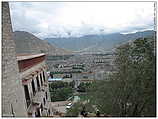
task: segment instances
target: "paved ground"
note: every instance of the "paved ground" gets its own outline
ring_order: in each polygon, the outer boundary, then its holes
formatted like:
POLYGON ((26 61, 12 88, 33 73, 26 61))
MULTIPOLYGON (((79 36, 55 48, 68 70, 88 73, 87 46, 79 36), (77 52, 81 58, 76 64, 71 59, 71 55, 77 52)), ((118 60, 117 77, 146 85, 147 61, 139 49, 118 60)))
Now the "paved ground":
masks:
POLYGON ((57 102, 52 102, 51 104, 54 110, 55 110, 61 113, 66 113, 66 105, 72 101, 59 101, 57 102))
POLYGON ((53 107, 62 106, 66 105, 72 101, 58 101, 56 102, 52 102, 51 104, 53 107))
POLYGON ((61 113, 66 113, 66 106, 58 106, 60 107, 55 107, 56 110, 61 113))

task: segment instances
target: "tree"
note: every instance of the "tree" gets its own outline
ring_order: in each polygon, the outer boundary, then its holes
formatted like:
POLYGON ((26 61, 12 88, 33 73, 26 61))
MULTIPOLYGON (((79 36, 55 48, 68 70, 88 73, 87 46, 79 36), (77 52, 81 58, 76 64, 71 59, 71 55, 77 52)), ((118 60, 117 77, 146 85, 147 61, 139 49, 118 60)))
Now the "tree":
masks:
POLYGON ((72 97, 73 92, 73 88, 71 83, 70 85, 68 82, 57 81, 55 81, 51 83, 50 82, 49 86, 51 101, 55 102, 53 101, 63 101, 67 100, 71 95, 72 97))
POLYGON ((89 94, 90 102, 92 105, 96 105, 97 108, 103 113, 115 116, 155 116, 156 114, 156 89, 155 64, 156 60, 155 59, 155 51, 154 44, 155 42, 153 38, 140 38, 130 43, 128 43, 117 48, 116 52, 116 56, 115 60, 116 70, 115 74, 111 75, 107 81, 97 81, 93 83, 89 89, 89 94))
POLYGON ((118 55, 115 62, 118 69, 118 72, 116 76, 119 80, 117 89, 118 89, 116 94, 118 98, 115 100, 115 104, 118 105, 120 112, 119 110, 119 115, 122 116, 155 116, 155 104, 156 106, 155 99, 155 89, 156 91, 155 84, 155 66, 154 45, 154 39, 150 38, 141 38, 136 40, 131 44, 127 44, 121 47, 117 50, 118 55))

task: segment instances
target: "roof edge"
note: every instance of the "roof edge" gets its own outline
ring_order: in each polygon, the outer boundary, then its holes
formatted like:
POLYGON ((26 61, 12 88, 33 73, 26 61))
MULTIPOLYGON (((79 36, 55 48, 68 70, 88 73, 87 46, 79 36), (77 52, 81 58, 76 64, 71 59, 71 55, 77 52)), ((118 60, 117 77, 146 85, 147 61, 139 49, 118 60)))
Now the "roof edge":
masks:
POLYGON ((26 54, 20 55, 22 54, 17 54, 17 61, 25 60, 34 58, 44 56, 47 54, 41 53, 39 54, 26 54))

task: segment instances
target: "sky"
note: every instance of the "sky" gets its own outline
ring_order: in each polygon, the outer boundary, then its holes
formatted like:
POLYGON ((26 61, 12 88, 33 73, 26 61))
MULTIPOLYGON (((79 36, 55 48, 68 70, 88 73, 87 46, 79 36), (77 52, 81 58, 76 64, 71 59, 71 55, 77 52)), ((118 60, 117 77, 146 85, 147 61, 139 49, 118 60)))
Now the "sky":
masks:
POLYGON ((99 34, 106 34, 119 32, 122 33, 127 33, 146 30, 150 29, 154 29, 154 2, 10 2, 10 8, 12 24, 14 31, 26 31, 31 33, 42 39, 52 37, 79 37, 84 35, 99 34))

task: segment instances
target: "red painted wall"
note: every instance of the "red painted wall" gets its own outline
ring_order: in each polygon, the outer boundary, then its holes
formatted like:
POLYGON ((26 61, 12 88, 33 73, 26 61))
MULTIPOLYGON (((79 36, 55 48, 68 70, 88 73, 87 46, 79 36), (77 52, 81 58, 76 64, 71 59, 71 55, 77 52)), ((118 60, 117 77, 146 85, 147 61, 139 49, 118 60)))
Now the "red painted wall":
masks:
POLYGON ((31 59, 27 59, 18 61, 19 71, 21 72, 26 70, 40 63, 45 60, 45 56, 39 56, 41 57, 36 57, 31 59))

